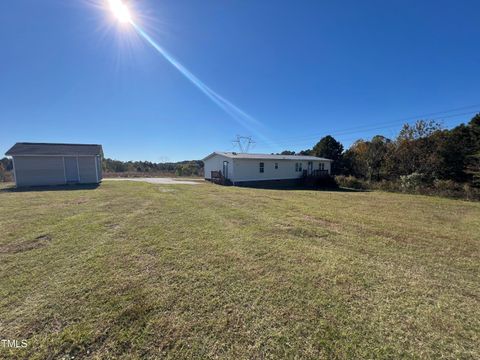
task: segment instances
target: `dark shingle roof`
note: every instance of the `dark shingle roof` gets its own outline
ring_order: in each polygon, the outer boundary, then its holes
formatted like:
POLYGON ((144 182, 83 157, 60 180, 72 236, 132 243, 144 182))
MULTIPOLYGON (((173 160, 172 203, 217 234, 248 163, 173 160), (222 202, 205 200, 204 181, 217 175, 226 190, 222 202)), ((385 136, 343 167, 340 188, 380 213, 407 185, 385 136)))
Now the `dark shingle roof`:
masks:
POLYGON ((5 153, 9 156, 24 155, 71 155, 75 156, 90 155, 100 155, 102 152, 102 146, 95 144, 73 144, 51 143, 29 143, 24 142, 20 143, 17 143, 5 153))

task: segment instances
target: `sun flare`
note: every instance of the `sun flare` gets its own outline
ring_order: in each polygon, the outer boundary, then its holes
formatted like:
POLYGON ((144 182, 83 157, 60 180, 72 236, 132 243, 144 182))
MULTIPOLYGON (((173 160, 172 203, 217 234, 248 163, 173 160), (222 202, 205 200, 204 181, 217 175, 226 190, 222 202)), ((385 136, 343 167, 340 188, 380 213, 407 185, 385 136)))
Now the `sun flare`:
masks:
POLYGON ((131 23, 132 21, 130 11, 126 5, 120 0, 108 0, 111 9, 114 15, 120 22, 125 23, 131 23))

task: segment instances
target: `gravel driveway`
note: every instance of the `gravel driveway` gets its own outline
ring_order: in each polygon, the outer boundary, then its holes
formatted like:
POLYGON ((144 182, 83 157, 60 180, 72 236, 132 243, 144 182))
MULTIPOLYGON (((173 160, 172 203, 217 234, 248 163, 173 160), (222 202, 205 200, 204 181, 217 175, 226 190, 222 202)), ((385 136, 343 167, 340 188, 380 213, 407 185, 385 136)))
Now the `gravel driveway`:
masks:
POLYGON ((174 178, 105 178, 101 180, 104 181, 130 181, 145 182, 155 184, 179 184, 196 185, 200 184, 204 181, 201 179, 195 181, 191 180, 178 180, 174 178))

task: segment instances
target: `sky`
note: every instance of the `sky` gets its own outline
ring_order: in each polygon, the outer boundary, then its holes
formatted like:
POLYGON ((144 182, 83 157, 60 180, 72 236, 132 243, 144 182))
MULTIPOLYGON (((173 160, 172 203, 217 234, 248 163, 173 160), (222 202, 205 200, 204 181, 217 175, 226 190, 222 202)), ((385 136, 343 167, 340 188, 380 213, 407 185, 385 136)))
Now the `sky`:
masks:
POLYGON ((342 0, 126 0, 138 25, 160 46, 211 89, 250 117, 254 126, 247 126, 220 107, 196 87, 139 35, 131 25, 119 23, 101 0, 16 0, 0 2, 0 153, 4 153, 16 142, 98 143, 103 145, 105 156, 121 160, 175 161, 203 158, 214 150, 239 151, 232 143, 236 135, 251 136, 256 143, 251 151, 267 153, 310 148, 323 136, 331 134, 347 147, 355 140, 379 134, 394 138, 403 122, 423 118, 435 118, 448 128, 469 120, 480 107, 480 27, 478 23, 480 1, 342 0))

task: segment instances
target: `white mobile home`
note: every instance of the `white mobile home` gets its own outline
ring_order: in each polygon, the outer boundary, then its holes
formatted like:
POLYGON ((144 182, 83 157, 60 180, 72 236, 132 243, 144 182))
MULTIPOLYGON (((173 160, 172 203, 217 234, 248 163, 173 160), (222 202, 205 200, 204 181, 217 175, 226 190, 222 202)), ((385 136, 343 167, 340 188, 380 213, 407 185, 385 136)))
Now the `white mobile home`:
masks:
POLYGON ((14 178, 17 187, 55 185, 61 185, 74 183, 87 184, 99 183, 102 178, 102 168, 101 163, 102 149, 102 145, 82 144, 35 143, 16 143, 11 149, 7 151, 6 155, 12 157, 14 178))
POLYGON ((228 152, 214 152, 203 159, 204 165, 205 180, 212 180, 212 176, 221 172, 222 177, 229 180, 235 185, 251 185, 283 182, 284 183, 295 183, 299 179, 307 175, 330 174, 332 160, 313 156, 255 154, 228 152))

